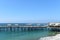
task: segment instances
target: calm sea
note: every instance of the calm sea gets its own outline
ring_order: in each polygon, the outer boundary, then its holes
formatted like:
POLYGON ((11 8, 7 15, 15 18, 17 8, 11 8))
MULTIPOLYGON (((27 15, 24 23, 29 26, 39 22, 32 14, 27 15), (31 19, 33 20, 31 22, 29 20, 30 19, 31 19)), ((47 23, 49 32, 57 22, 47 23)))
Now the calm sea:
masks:
POLYGON ((46 31, 40 30, 42 31, 35 31, 23 32, 0 32, 0 40, 37 40, 42 37, 50 36, 54 33, 52 32, 51 32, 44 30, 46 31))

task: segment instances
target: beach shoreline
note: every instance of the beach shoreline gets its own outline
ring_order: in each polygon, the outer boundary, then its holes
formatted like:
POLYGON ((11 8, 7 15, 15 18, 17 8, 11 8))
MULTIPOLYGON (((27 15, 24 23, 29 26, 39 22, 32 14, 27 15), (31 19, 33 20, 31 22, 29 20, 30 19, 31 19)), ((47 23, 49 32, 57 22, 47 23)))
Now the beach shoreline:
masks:
POLYGON ((54 36, 45 37, 38 39, 41 40, 60 40, 60 34, 58 34, 54 36))

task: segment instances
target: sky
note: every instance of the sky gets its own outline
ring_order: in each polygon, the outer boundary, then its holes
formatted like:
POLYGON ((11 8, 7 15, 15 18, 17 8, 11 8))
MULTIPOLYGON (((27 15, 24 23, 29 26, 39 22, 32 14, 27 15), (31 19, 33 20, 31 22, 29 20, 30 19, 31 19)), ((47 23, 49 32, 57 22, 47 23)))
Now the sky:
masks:
POLYGON ((34 23, 47 22, 60 22, 60 0, 0 0, 0 23, 34 23))

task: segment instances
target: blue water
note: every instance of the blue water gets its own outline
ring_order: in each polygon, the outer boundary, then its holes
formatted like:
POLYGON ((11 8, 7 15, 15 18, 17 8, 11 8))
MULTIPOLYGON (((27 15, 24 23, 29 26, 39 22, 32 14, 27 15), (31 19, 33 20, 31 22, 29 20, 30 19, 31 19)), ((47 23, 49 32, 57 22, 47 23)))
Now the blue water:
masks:
POLYGON ((49 35, 50 34, 49 31, 43 30, 39 31, 32 31, 20 32, 0 32, 0 40, 38 40, 40 37, 44 37, 49 35))

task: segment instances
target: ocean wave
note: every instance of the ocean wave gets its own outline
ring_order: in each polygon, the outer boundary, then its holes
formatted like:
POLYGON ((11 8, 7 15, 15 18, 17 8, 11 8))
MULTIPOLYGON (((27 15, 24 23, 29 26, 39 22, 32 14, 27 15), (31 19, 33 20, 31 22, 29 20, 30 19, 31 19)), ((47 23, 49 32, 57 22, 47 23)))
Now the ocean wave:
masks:
POLYGON ((44 37, 39 39, 40 40, 60 40, 60 34, 56 34, 58 35, 48 37, 44 37))

